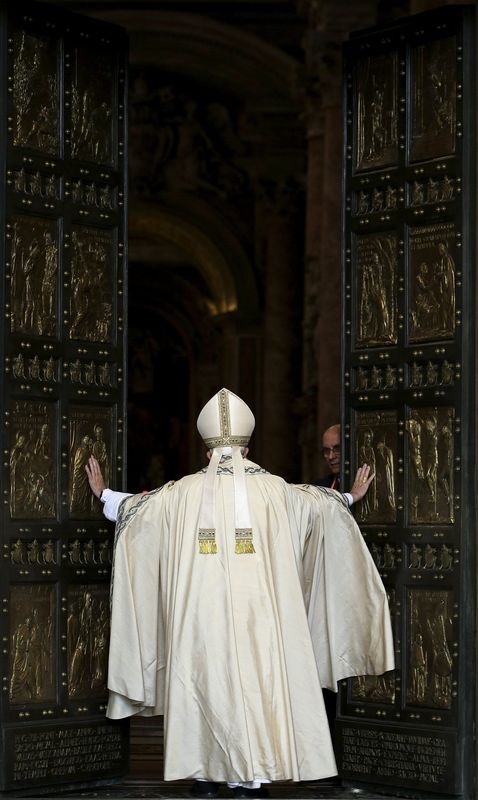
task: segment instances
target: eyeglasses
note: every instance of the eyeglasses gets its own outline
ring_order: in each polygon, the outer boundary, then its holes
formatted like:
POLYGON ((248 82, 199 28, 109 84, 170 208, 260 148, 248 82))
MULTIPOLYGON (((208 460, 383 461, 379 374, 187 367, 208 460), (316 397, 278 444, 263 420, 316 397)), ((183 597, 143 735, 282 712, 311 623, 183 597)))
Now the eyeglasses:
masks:
POLYGON ((322 454, 325 458, 328 454, 333 455, 339 455, 340 453, 340 445, 336 445, 332 447, 323 447, 321 451, 322 454))

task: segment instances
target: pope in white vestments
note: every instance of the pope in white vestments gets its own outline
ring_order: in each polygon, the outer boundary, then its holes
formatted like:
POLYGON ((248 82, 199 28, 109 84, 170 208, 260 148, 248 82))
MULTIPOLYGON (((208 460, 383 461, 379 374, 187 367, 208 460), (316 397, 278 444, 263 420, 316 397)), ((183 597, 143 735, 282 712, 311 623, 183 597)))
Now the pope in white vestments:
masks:
POLYGON ((241 399, 224 388, 207 403, 198 419, 198 427, 211 457, 208 468, 144 495, 126 496, 107 489, 101 495, 108 518, 117 518, 112 589, 112 614, 108 681, 110 718, 164 714, 164 780, 195 779, 257 787, 257 782, 317 780, 337 774, 321 687, 337 690, 337 682, 349 676, 378 675, 394 668, 392 633, 386 594, 371 556, 341 494, 321 487, 288 484, 242 456, 254 426, 254 415, 241 399))

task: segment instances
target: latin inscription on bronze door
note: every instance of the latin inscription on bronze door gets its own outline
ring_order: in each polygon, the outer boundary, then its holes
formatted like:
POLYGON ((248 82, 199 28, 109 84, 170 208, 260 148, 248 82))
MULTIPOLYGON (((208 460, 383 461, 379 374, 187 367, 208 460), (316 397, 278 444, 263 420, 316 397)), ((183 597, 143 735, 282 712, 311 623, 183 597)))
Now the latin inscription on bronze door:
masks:
POLYGON ((339 769, 345 780, 406 791, 420 790, 471 797, 473 774, 473 697, 475 668, 471 636, 475 593, 474 570, 473 397, 474 265, 471 231, 474 226, 474 195, 471 128, 474 100, 471 87, 473 15, 471 9, 448 7, 352 37, 345 52, 346 107, 345 114, 344 318, 344 468, 346 485, 359 464, 368 463, 377 476, 365 498, 356 508, 356 517, 388 593, 395 638, 396 670, 381 677, 361 676, 341 685, 337 745, 339 769))
POLYGON ((121 489, 124 459, 123 428, 124 409, 125 223, 126 42, 122 31, 54 8, 30 3, 5 2, 0 10, 1 95, 0 152, 3 179, 0 218, 2 252, 0 290, 3 326, 0 348, 2 375, 0 395, 2 531, 2 653, 3 699, 0 723, 4 748, 0 776, 0 790, 25 789, 67 782, 109 778, 122 773, 128 737, 125 726, 106 720, 106 677, 109 629, 109 585, 113 533, 86 482, 85 463, 92 453, 98 460, 109 484, 121 489))

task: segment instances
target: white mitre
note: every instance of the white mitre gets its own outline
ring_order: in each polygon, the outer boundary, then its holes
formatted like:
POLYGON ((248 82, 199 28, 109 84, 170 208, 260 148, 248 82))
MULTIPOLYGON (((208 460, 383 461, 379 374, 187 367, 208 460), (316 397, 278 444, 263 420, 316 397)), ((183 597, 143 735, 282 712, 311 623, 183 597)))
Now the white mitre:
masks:
POLYGON ((236 554, 254 553, 244 466, 240 448, 247 446, 255 425, 254 415, 245 402, 235 394, 224 388, 207 402, 199 414, 197 422, 198 430, 206 446, 212 453, 205 477, 199 519, 199 552, 213 554, 217 552, 215 537, 215 496, 217 480, 217 471, 222 455, 232 455, 235 508, 235 550, 236 554))
POLYGON ((206 403, 199 415, 197 421, 197 428, 207 448, 212 450, 217 447, 234 446, 244 447, 248 445, 250 437, 255 427, 255 418, 247 404, 239 397, 227 389, 223 388, 206 403))

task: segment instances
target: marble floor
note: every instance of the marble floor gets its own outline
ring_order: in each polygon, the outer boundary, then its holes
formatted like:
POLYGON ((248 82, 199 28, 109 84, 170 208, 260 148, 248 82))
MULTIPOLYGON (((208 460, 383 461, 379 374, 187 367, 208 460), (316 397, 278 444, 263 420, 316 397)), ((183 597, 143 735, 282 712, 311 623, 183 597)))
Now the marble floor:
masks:
MULTIPOLYGON (((190 782, 180 782, 173 784, 160 783, 139 785, 126 783, 111 787, 99 788, 61 795, 62 799, 66 797, 89 800, 96 798, 100 800, 125 800, 129 798, 151 800, 155 797, 159 800, 189 798, 189 792, 190 782)), ((319 782, 299 784, 276 784, 268 789, 271 800, 284 800, 288 798, 296 798, 302 800, 312 800, 316 798, 322 800, 351 800, 379 798, 383 800, 383 796, 366 794, 353 789, 345 789, 328 781, 319 781, 319 782)), ((225 786, 220 788, 219 799, 233 798, 232 792, 225 786)))
MULTIPOLYGON (((170 783, 156 780, 152 781, 125 780, 114 784, 83 787, 72 787, 65 789, 59 788, 57 793, 50 790, 46 793, 16 793, 10 796, 1 794, 2 800, 13 800, 22 796, 31 800, 44 800, 50 798, 57 800, 116 800, 184 800, 189 797, 189 789, 191 782, 181 781, 170 783)), ((451 800, 444 795, 420 794, 403 790, 397 792, 392 788, 380 793, 339 784, 328 779, 314 782, 300 783, 276 783, 269 787, 270 800, 385 800, 385 798, 404 797, 413 798, 424 797, 428 800, 451 800)), ((232 792, 224 786, 220 789, 219 800, 233 799, 232 792)))

